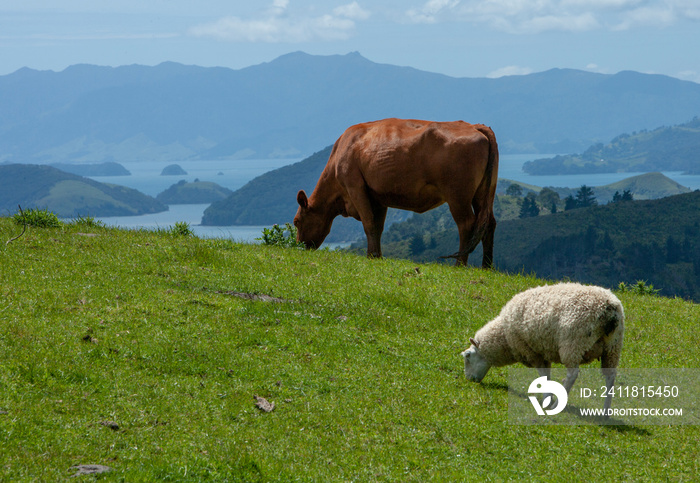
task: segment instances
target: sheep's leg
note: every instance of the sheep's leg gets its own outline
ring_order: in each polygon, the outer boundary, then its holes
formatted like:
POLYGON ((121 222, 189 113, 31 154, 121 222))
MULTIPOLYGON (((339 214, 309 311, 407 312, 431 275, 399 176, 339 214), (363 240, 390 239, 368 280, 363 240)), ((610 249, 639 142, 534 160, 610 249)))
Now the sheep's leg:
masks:
POLYGON ((605 377, 607 393, 604 405, 605 417, 607 417, 607 412, 611 405, 614 384, 616 376, 617 368, 619 362, 620 356, 621 340, 614 347, 605 347, 605 348, 601 357, 601 371, 605 377))
POLYGON ((605 377, 606 383, 606 397, 604 405, 605 417, 607 417, 608 410, 611 406, 612 394, 614 390, 613 388, 616 375, 616 368, 601 368, 602 373, 605 377))
POLYGON ((562 384, 563 384, 568 394, 573 386, 578 376, 579 372, 579 367, 567 367, 567 375, 562 384))
MULTIPOLYGON (((544 367, 538 367, 537 370, 540 376, 545 376, 549 381, 551 378, 551 363, 546 361, 541 365, 544 367)), ((543 409, 547 409, 551 406, 553 407, 554 398, 553 398, 551 393, 544 393, 542 396, 542 402, 543 402, 550 398, 550 402, 545 408, 543 405, 543 409)))

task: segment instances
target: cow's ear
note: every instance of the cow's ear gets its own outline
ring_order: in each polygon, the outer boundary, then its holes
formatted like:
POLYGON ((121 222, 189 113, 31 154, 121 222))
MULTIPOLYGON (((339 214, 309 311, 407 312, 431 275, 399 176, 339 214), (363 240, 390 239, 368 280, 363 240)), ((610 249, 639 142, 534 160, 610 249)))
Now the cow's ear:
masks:
POLYGON ((307 208, 308 206, 308 199, 306 194, 304 190, 300 190, 297 195, 297 201, 299 205, 303 208, 307 208))

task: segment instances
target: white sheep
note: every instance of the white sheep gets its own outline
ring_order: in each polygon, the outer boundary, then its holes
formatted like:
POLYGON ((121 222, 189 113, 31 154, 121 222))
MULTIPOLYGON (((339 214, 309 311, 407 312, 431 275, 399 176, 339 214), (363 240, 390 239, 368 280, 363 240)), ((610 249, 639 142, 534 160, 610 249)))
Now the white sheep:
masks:
POLYGON ((498 367, 520 362, 529 367, 537 368, 540 375, 549 378, 552 363, 562 363, 568 370, 563 384, 568 394, 579 373, 579 365, 589 363, 596 359, 601 359, 601 369, 605 377, 608 393, 604 408, 606 413, 612 401, 609 389, 613 386, 621 353, 624 328, 624 314, 622 304, 612 292, 604 288, 573 283, 562 283, 529 289, 516 295, 505 305, 498 316, 480 329, 470 341, 470 347, 461 353, 464 358, 466 377, 480 383, 492 365, 498 367))

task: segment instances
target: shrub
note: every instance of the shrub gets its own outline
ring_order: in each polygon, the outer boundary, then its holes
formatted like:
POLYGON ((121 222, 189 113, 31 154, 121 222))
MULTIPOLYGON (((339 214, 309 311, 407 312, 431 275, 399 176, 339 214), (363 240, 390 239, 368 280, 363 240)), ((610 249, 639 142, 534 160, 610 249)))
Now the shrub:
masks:
POLYGON ((278 224, 273 225, 271 229, 264 228, 262 232, 262 237, 255 239, 262 241, 264 245, 287 247, 288 248, 304 248, 304 244, 297 241, 297 231, 295 227, 289 223, 285 223, 285 228, 281 228, 278 224), (287 236, 284 232, 288 232, 287 236))
POLYGON ((73 219, 72 223, 76 225, 87 227, 104 227, 104 222, 97 220, 93 217, 88 215, 89 216, 78 216, 78 218, 73 219))
POLYGON ((655 289, 651 283, 647 285, 645 281, 639 280, 633 285, 628 285, 621 281, 617 289, 621 292, 628 292, 635 293, 641 295, 657 295, 660 289, 655 289))
POLYGON ((194 236, 194 232, 190 227, 189 223, 185 222, 177 222, 170 228, 169 233, 174 236, 194 236))
POLYGON ((27 210, 21 210, 13 215, 13 219, 16 224, 38 227, 59 227, 63 224, 59 219, 56 214, 46 209, 31 208, 27 210))

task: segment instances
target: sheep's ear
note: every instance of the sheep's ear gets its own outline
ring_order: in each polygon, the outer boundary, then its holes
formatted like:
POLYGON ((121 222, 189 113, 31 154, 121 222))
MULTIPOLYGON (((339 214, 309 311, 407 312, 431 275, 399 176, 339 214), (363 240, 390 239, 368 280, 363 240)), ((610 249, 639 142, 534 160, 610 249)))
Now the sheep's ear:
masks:
POLYGON ((473 338, 470 338, 469 340, 471 344, 473 344, 478 350, 480 343, 473 338))

